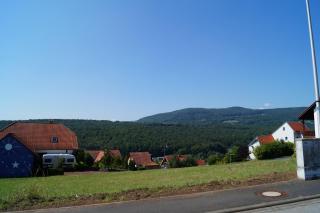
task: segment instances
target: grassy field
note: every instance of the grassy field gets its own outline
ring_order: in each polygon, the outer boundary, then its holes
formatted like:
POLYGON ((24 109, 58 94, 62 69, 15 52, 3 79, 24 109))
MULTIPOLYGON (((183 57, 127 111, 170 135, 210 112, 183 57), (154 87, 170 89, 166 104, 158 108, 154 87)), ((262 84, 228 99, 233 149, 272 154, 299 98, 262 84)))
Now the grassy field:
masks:
POLYGON ((221 182, 231 180, 244 180, 270 174, 279 173, 286 173, 295 171, 295 161, 291 159, 280 160, 256 161, 223 165, 206 166, 176 169, 146 170, 145 171, 109 173, 87 174, 64 176, 43 177, 8 179, 0 179, 0 210, 9 209, 24 202, 27 203, 48 202, 53 201, 57 198, 67 200, 80 198, 84 196, 92 196, 104 193, 111 196, 113 194, 142 189, 156 192, 165 188, 177 189, 219 181, 221 182))

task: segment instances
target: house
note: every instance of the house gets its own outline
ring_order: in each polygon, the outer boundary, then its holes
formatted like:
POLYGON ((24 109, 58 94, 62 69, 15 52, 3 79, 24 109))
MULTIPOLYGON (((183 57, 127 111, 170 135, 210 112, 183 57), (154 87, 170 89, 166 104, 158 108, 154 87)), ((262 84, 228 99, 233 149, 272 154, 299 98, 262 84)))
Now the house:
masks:
POLYGON ((310 130, 307 126, 300 122, 286 122, 283 124, 276 130, 271 134, 269 135, 264 135, 256 137, 253 141, 250 142, 248 146, 249 152, 249 158, 251 159, 255 159, 255 157, 253 153, 254 149, 259 146, 264 144, 268 144, 272 143, 276 141, 288 142, 295 143, 298 138, 313 137, 314 137, 314 132, 310 130))
POLYGON ((251 144, 250 142, 248 146, 249 148, 249 158, 253 160, 253 159, 257 159, 256 158, 253 153, 254 149, 259 146, 261 145, 273 143, 275 141, 274 137, 270 134, 271 135, 267 135, 257 136, 252 142, 251 140, 251 144))
POLYGON ((49 124, 27 123, 15 122, 0 130, 0 177, 20 177, 31 176, 33 168, 36 161, 36 156, 40 156, 44 154, 56 154, 71 153, 78 148, 77 137, 70 129, 61 124, 49 124))
POLYGON ((136 167, 142 167, 148 169, 152 169, 159 168, 159 165, 151 160, 151 154, 148 152, 130 152, 129 154, 128 161, 134 161, 136 167))
MULTIPOLYGON (((169 161, 173 159, 174 155, 168 155, 164 156, 164 157, 160 164, 161 168, 168 168, 169 166, 169 161)), ((188 157, 188 155, 176 155, 176 159, 179 161, 186 161, 188 157)))
MULTIPOLYGON (((103 150, 87 150, 86 152, 90 154, 90 156, 94 159, 94 163, 96 163, 102 160, 105 155, 105 151, 103 150)), ((117 158, 121 159, 122 158, 120 150, 116 149, 112 149, 114 150, 108 150, 109 153, 112 158, 117 158)))
POLYGON ((196 161, 197 166, 202 166, 206 165, 206 164, 205 160, 199 159, 197 160, 196 161))
POLYGON ((285 122, 284 124, 280 126, 277 130, 272 133, 272 135, 277 141, 290 142, 295 143, 297 138, 304 138, 305 136, 310 137, 314 136, 314 132, 312 131, 306 126, 303 123, 299 122, 285 122))

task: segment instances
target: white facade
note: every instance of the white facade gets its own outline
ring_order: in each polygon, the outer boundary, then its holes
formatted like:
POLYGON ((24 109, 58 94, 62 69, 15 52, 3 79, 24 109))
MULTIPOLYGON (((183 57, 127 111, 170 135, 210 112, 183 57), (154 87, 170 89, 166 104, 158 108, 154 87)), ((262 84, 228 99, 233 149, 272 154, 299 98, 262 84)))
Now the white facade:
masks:
POLYGON ((299 139, 303 138, 303 134, 300 132, 295 132, 290 125, 286 122, 275 131, 272 135, 274 138, 274 139, 278 141, 289 142, 295 143, 297 139, 299 139))
POLYGON ((256 159, 255 154, 254 156, 253 151, 256 147, 260 146, 260 143, 257 139, 257 137, 254 141, 249 144, 249 158, 253 160, 256 159))
POLYGON ((292 142, 294 143, 296 139, 295 135, 296 135, 294 131, 290 125, 286 122, 277 129, 272 135, 273 136, 275 140, 279 141, 288 142, 292 142))

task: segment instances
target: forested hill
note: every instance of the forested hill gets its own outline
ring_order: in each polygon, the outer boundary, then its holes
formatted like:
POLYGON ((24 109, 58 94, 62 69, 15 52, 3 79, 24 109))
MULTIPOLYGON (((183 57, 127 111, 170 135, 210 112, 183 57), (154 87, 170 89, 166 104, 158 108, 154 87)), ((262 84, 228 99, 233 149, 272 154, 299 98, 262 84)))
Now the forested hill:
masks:
MULTIPOLYGON (((200 126, 195 122, 187 122, 186 117, 182 116, 172 117, 170 121, 166 120, 162 120, 163 123, 172 123, 174 117, 176 123, 187 123, 185 124, 165 124, 157 123, 153 120, 154 123, 132 122, 118 122, 91 120, 52 120, 56 123, 62 123, 74 131, 77 135, 80 148, 87 149, 92 149, 119 148, 124 155, 130 151, 149 151, 155 156, 162 156, 164 147, 168 145, 166 152, 168 154, 177 153, 199 155, 205 157, 216 152, 224 153, 229 147, 235 144, 246 145, 257 135, 264 134, 269 134, 285 121, 290 120, 296 120, 297 116, 304 108, 295 108, 268 110, 253 110, 241 108, 230 108, 223 110, 200 110, 204 114, 198 113, 192 115, 191 111, 196 110, 182 110, 182 114, 187 115, 194 121, 202 121, 200 126), (203 119, 205 119, 212 122, 204 122, 203 119), (206 113, 208 117, 204 117, 206 113)), ((6 126, 13 121, 0 121, 0 128, 6 126)), ((27 122, 50 122, 47 120, 28 120, 27 122)), ((179 114, 179 110, 173 114, 179 114)))
MULTIPOLYGON (((131 151, 148 151, 155 156, 162 156, 164 152, 163 148, 167 145, 166 154, 171 154, 175 153, 199 155, 205 157, 215 152, 224 153, 231 145, 238 144, 246 145, 258 134, 265 134, 270 132, 275 127, 269 126, 252 126, 224 124, 202 125, 182 125, 160 124, 146 124, 134 122, 118 122, 89 120, 54 120, 55 123, 62 123, 77 133, 80 148, 85 149, 92 149, 119 148, 124 155, 131 151)), ((38 122, 45 123, 49 120, 29 120, 23 122, 38 122)), ((12 121, 0 121, 0 126, 4 127, 12 121)))
POLYGON ((146 123, 151 123, 174 124, 191 124, 195 125, 204 124, 219 124, 226 123, 231 124, 254 125, 274 125, 280 122, 292 120, 297 120, 298 115, 302 113, 305 107, 284 108, 272 109, 251 109, 239 107, 231 107, 229 108, 214 109, 196 108, 189 108, 166 113, 162 113, 142 118, 137 122, 146 123))

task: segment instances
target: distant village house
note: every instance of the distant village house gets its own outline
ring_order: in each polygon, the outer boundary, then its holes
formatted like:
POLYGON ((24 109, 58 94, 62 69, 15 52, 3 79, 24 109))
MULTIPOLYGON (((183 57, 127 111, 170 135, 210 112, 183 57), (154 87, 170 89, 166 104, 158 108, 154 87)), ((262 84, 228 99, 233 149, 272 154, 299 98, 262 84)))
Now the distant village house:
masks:
MULTIPOLYGON (((103 150, 87 150, 86 152, 90 154, 90 156, 94 159, 94 163, 97 163, 102 160, 105 155, 105 151, 103 150)), ((108 150, 109 155, 113 158, 117 158, 121 159, 122 157, 120 150, 116 149, 112 149, 114 150, 108 150)))
POLYGON ((159 168, 159 165, 151 160, 151 154, 148 152, 131 152, 129 153, 128 162, 133 161, 135 162, 135 166, 138 168, 140 167, 148 169, 154 169, 159 168))

